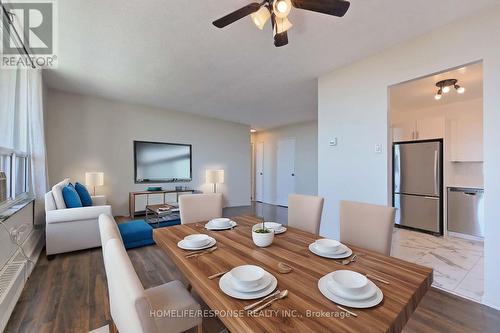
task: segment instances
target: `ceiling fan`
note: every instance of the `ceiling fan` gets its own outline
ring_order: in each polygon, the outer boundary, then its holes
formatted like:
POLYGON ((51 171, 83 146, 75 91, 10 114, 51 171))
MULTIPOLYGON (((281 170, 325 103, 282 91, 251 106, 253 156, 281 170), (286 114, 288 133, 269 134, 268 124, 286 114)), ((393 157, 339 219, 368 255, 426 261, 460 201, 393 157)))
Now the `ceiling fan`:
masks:
POLYGON ((344 17, 350 6, 350 2, 343 0, 265 0, 260 3, 255 2, 241 8, 213 22, 216 27, 223 28, 249 15, 251 16, 252 20, 257 27, 262 30, 267 21, 271 18, 274 38, 274 43, 277 48, 288 44, 288 38, 287 31, 293 26, 288 17, 292 7, 340 17, 344 17))

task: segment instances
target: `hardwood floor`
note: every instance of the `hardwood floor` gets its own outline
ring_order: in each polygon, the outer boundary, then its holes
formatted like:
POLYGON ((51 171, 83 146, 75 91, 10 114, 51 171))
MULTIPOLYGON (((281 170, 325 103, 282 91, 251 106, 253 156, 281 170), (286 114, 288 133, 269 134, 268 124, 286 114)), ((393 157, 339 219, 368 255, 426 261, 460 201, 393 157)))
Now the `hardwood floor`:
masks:
MULTIPOLYGON (((110 317, 105 274, 101 248, 58 255, 51 261, 46 260, 45 254, 42 254, 32 275, 26 286, 7 326, 4 332, 87 332, 109 323, 110 317)), ((495 333, 500 325, 500 312, 481 305, 432 288, 424 298, 403 331, 407 333, 461 332, 495 333)), ((155 245, 127 251, 145 289, 176 279, 187 283, 168 256, 155 245)), ((267 205, 255 204, 248 207, 238 207, 226 209, 224 213, 229 216, 266 212, 265 220, 275 220, 281 223, 286 223, 286 208, 267 205)), ((218 319, 204 320, 204 332, 219 332, 224 328, 218 319)))

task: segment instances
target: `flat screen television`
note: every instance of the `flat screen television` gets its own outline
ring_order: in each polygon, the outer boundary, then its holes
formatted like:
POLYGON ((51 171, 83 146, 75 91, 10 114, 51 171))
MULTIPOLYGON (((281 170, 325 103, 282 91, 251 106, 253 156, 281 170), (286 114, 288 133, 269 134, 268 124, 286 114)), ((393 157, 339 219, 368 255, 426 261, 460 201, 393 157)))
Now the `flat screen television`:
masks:
POLYGON ((135 183, 157 183, 180 182, 192 181, 192 145, 188 144, 164 143, 156 142, 134 141, 134 167, 135 183))

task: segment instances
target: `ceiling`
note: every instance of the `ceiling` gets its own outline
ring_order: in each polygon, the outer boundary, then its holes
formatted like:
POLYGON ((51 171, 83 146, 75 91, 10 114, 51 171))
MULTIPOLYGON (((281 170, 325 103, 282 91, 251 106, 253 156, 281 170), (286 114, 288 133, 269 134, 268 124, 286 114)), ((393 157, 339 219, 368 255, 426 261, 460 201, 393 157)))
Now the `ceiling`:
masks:
POLYGON ((212 21, 252 1, 249 0, 198 0, 194 1, 152 0, 147 1, 89 0, 58 1, 59 33, 58 69, 47 71, 45 79, 49 87, 65 91, 97 96, 172 110, 199 114, 242 123, 261 129, 317 119, 317 76, 377 52, 390 46, 419 35, 500 2, 496 0, 432 0, 410 1, 378 0, 352 0, 350 10, 343 19, 301 10, 293 10, 289 17, 294 25, 289 34, 290 45, 280 48, 274 48, 271 30, 269 24, 261 32, 247 18, 221 30, 211 25, 212 21))
POLYGON ((444 105, 483 97, 483 66, 481 62, 438 74, 415 80, 397 85, 390 88, 390 107, 393 112, 401 112, 427 108, 435 106, 444 105), (466 88, 466 92, 462 94, 456 93, 455 89, 451 89, 450 93, 444 94, 440 101, 435 100, 434 96, 438 90, 435 84, 440 81, 447 79, 457 79, 459 85, 466 88))

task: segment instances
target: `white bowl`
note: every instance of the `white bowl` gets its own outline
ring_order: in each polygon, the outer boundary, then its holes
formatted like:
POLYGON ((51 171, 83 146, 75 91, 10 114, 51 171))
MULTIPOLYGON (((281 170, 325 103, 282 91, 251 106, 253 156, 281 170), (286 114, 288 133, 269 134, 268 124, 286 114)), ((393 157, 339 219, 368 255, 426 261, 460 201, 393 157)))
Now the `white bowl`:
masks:
POLYGON ((201 247, 206 245, 210 242, 210 238, 208 235, 204 234, 192 234, 194 235, 189 235, 184 238, 184 239, 189 246, 196 247, 201 247))
POLYGON ((339 270, 332 273, 331 277, 336 286, 346 293, 356 296, 365 293, 369 287, 368 280, 365 276, 359 273, 353 271, 347 270, 339 270))
POLYGON ((339 241, 330 239, 319 239, 314 243, 316 243, 316 247, 322 252, 329 253, 337 252, 341 248, 341 244, 339 241))
POLYGON ((265 275, 265 270, 258 266, 252 265, 244 265, 233 268, 230 272, 233 280, 233 282, 243 289, 248 289, 257 287, 262 281, 265 275))
POLYGON ((231 219, 225 218, 218 218, 210 220, 210 224, 215 227, 219 228, 226 227, 231 225, 230 220, 231 219))

